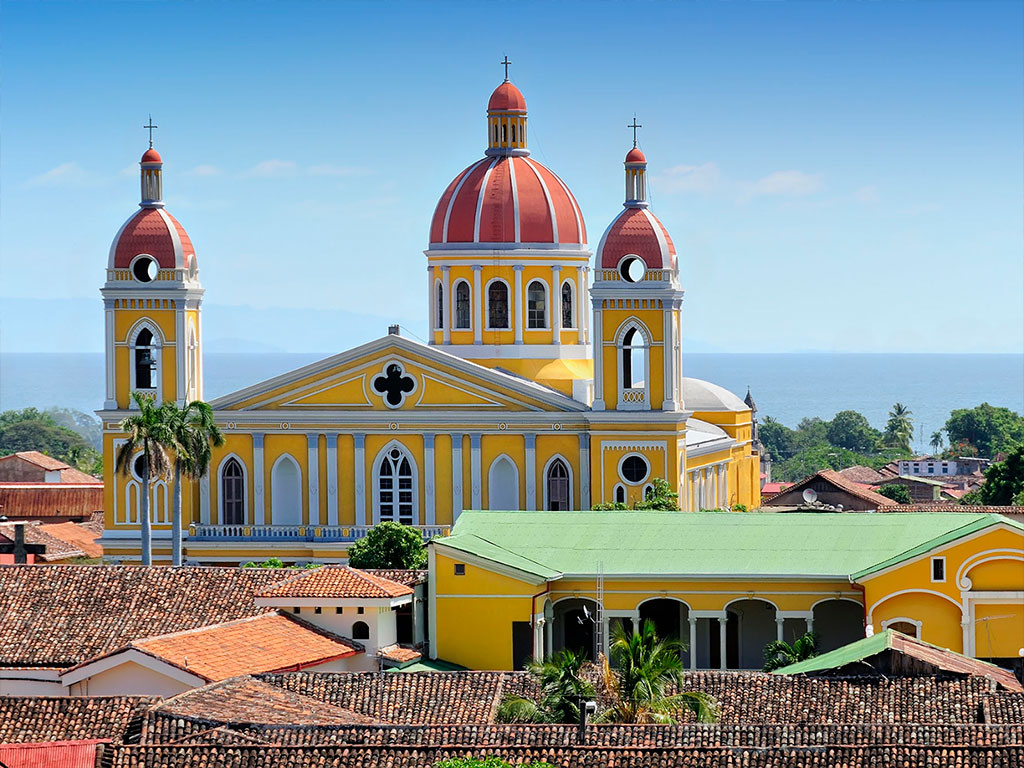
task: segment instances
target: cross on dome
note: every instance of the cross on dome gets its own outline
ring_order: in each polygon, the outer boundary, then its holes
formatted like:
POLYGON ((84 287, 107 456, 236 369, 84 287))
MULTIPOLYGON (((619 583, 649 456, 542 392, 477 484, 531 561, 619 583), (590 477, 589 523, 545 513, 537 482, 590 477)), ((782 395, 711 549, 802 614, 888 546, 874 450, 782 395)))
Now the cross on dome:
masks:
POLYGON ((505 74, 504 75, 504 81, 507 82, 509 81, 508 70, 509 65, 513 63, 508 59, 507 55, 505 55, 502 62, 499 62, 504 65, 505 74))
POLYGON ((152 149, 153 147, 153 129, 160 127, 152 123, 152 117, 150 113, 149 117, 148 124, 142 127, 149 130, 149 148, 152 149))
POLYGON ((633 120, 631 124, 627 125, 628 128, 632 128, 633 132, 633 146, 635 149, 638 145, 637 129, 642 128, 642 125, 637 123, 636 115, 634 114, 633 120))

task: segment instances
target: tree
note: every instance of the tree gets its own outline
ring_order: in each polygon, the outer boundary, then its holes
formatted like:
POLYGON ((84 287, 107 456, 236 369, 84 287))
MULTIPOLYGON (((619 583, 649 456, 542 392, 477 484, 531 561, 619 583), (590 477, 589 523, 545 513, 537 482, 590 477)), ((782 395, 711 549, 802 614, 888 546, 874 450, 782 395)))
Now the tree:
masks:
POLYGON ((793 449, 799 451, 814 446, 830 444, 827 437, 827 422, 818 417, 804 417, 798 424, 793 437, 793 449))
POLYGON ((793 445, 793 431, 787 427, 771 417, 766 417, 759 426, 758 433, 759 438, 766 452, 776 461, 789 457, 794 452, 793 445))
POLYGON ((913 438, 913 424, 912 411, 901 403, 897 402, 893 406, 889 413, 889 418, 887 422, 883 439, 887 445, 909 452, 911 442, 913 438))
POLYGON ((349 549, 349 564, 356 568, 409 569, 424 569, 427 563, 427 555, 421 532, 416 528, 389 521, 377 524, 361 539, 356 541, 349 549))
POLYGON ((174 454, 174 483, 172 525, 172 566, 182 565, 182 521, 181 517, 182 475, 194 480, 199 480, 208 473, 212 453, 211 446, 223 446, 224 438, 214 420, 213 410, 206 402, 192 401, 181 407, 172 402, 167 402, 161 407, 174 454))
POLYGON ((460 757, 445 759, 435 763, 435 768, 555 768, 551 764, 544 762, 518 763, 514 765, 492 755, 483 757, 460 757))
POLYGON ((285 565, 283 561, 276 557, 272 557, 260 562, 251 561, 244 563, 241 567, 245 568, 292 569, 296 569, 300 568, 309 569, 319 568, 323 565, 319 563, 307 563, 303 566, 295 565, 285 565))
POLYGON ((993 464, 986 469, 985 473, 986 481, 977 492, 983 505, 1005 506, 1014 504, 1014 499, 1024 492, 1024 443, 1012 451, 1004 461, 993 464))
POLYGON ((165 476, 170 468, 169 460, 165 447, 173 441, 165 417, 165 413, 161 407, 157 406, 153 397, 133 392, 132 398, 138 408, 137 412, 122 420, 120 427, 128 436, 117 451, 116 468, 127 476, 132 469, 133 461, 142 481, 140 520, 141 524, 141 550, 142 564, 147 566, 152 564, 151 524, 149 508, 150 494, 150 482, 152 478, 165 476), (137 452, 141 452, 138 459, 134 459, 137 452))
POLYGON ((894 483, 890 483, 880 487, 877 492, 882 495, 900 504, 912 504, 912 499, 909 490, 906 486, 894 483))
POLYGON ((717 702, 710 696, 702 692, 669 692, 672 688, 681 689, 684 683, 682 657, 685 646, 677 640, 664 640, 657 636, 654 622, 647 618, 636 633, 627 630, 622 622, 615 627, 609 658, 602 658, 602 680, 609 705, 598 717, 603 722, 638 724, 673 724, 675 714, 683 708, 692 711, 699 722, 715 722, 719 713, 717 702))
POLYGON ((642 510, 652 510, 679 511, 678 502, 678 493, 672 490, 670 485, 665 479, 656 477, 652 481, 652 488, 647 491, 644 498, 635 505, 635 509, 642 510))
POLYGON ((930 438, 930 445, 934 453, 938 453, 942 447, 943 443, 943 430, 939 430, 934 432, 933 432, 930 438))
POLYGON ((581 668, 587 657, 570 649, 563 649, 544 661, 532 659, 527 663, 526 670, 534 679, 539 690, 538 700, 507 693, 500 702, 496 715, 496 721, 506 723, 569 723, 579 721, 581 702, 594 699, 596 694, 593 685, 581 676, 581 668))
POLYGON ((1008 452, 1018 445, 1024 442, 1024 417, 1005 407, 994 407, 986 402, 974 408, 953 410, 947 420, 944 428, 951 445, 963 441, 977 448, 978 454, 984 457, 993 458, 1002 452, 1008 452))
POLYGON ((836 414, 826 427, 826 436, 829 443, 834 446, 862 453, 869 453, 875 450, 880 436, 878 432, 872 428, 866 417, 856 411, 850 410, 844 410, 836 414))
POLYGON ((818 652, 816 648, 817 638, 816 633, 808 632, 795 640, 792 645, 780 640, 771 641, 765 646, 763 671, 770 672, 817 656, 818 652))
POLYGON ((22 451, 38 451, 91 474, 102 473, 102 455, 81 435, 69 428, 58 423, 50 413, 41 412, 33 407, 20 410, 3 412, 0 416, 0 456, 22 451))

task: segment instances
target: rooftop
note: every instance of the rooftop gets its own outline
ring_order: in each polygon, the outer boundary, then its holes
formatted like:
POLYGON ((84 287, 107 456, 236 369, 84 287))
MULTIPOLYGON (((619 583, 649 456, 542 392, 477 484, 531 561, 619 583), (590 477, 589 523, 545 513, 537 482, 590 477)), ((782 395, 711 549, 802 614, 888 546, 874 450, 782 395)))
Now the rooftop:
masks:
POLYGON ((412 587, 369 572, 345 566, 327 565, 303 571, 293 577, 264 589, 256 595, 260 598, 279 598, 388 599, 413 594, 412 587))

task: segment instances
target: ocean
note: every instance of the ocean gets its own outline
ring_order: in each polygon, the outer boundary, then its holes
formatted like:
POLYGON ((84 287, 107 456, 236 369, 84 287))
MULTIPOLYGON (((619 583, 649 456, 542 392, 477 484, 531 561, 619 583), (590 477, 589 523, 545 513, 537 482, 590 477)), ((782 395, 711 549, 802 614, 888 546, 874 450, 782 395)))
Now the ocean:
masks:
MULTIPOLYGON (((1024 355, 966 354, 740 354, 694 353, 684 355, 684 374, 718 383, 743 398, 749 385, 761 417, 770 416, 791 427, 804 417, 831 418, 837 411, 850 409, 862 412, 875 427, 883 428, 891 405, 899 401, 914 411, 916 448, 925 451, 931 432, 941 428, 952 409, 970 407, 986 402, 1024 413, 1024 355)), ((0 353, 0 410, 58 406, 90 412, 102 407, 104 392, 103 354, 0 353)), ((211 399, 327 356, 319 353, 210 353, 205 356, 206 398, 211 399)))

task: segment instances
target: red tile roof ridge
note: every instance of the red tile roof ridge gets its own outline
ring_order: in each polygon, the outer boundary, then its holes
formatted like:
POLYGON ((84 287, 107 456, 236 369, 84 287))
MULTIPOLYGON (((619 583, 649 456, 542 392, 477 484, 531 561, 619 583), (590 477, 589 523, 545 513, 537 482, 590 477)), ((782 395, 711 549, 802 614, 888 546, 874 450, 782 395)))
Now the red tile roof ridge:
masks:
POLYGON ((352 576, 358 579, 383 593, 380 597, 397 597, 414 594, 410 586, 387 579, 347 565, 324 565, 317 568, 304 571, 269 587, 257 593, 256 597, 310 597, 343 598, 350 595, 312 593, 317 591, 318 583, 341 573, 352 576))
POLYGON ((103 487, 103 480, 96 480, 91 482, 37 482, 0 481, 0 487, 29 488, 86 488, 103 487))
POLYGON ((71 465, 38 451, 33 450, 16 452, 10 455, 20 458, 47 470, 58 470, 72 468, 71 465))

